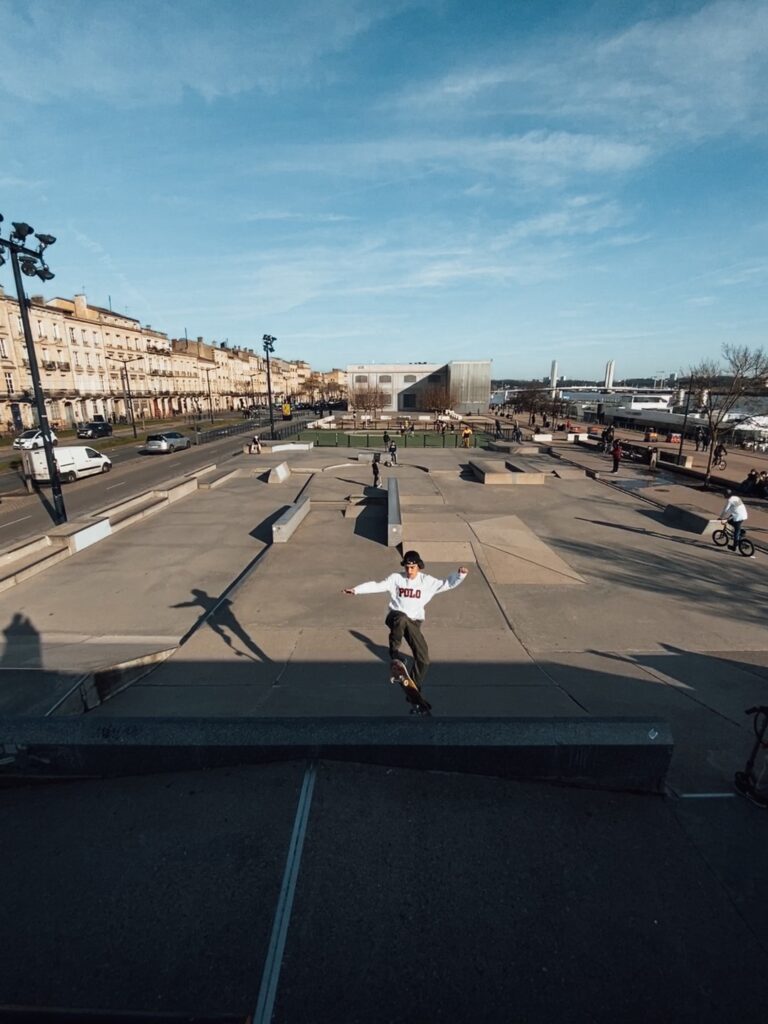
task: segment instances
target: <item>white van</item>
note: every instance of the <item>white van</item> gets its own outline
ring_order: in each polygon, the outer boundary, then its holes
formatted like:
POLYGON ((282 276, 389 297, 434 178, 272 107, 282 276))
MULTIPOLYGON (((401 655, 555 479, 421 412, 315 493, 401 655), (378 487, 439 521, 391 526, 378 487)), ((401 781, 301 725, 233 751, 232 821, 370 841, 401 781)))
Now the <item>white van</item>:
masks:
MULTIPOLYGON (((53 453, 62 481, 72 482, 84 476, 108 472, 112 466, 112 462, 107 456, 88 446, 66 446, 53 448, 53 453)), ((31 450, 22 452, 23 465, 25 476, 38 481, 49 481, 49 474, 44 450, 31 450)))

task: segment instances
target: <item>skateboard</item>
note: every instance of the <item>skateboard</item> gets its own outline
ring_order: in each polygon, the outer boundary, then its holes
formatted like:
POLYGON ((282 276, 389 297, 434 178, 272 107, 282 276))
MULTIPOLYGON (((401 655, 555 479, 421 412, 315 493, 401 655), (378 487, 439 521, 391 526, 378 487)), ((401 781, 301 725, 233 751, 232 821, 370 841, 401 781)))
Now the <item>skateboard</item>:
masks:
POLYGON ((431 705, 422 695, 417 685, 409 676, 406 665, 401 660, 392 660, 390 666, 390 682, 399 684, 403 689, 407 701, 411 706, 411 714, 431 716, 431 705))

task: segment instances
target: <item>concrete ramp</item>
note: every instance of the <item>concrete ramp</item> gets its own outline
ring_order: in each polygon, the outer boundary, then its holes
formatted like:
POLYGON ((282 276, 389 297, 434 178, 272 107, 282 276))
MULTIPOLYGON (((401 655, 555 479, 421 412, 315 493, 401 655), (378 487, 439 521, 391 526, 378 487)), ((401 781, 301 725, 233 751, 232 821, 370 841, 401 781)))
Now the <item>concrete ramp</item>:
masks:
POLYGON ((418 550, 425 562, 446 562, 460 564, 476 561, 472 543, 473 534, 466 521, 452 513, 437 512, 431 513, 406 512, 404 516, 403 533, 403 543, 405 547, 418 550))
POLYGON ((470 526, 480 546, 483 566, 492 582, 503 584, 572 585, 585 583, 583 578, 577 573, 544 542, 537 537, 517 516, 505 516, 471 522, 470 526))

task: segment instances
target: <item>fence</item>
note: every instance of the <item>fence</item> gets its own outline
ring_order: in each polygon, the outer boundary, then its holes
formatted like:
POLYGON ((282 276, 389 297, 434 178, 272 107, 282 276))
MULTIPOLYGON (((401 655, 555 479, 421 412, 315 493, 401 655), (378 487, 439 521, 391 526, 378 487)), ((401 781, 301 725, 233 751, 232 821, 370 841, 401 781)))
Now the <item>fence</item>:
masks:
MULTIPOLYGON (((382 433, 352 432, 325 430, 300 430, 299 441, 313 441, 316 447, 385 448, 382 433)), ((455 449, 463 447, 461 434, 457 433, 447 433, 443 435, 436 432, 424 431, 419 433, 390 436, 397 444, 398 450, 413 448, 432 448, 455 449)), ((484 431, 474 432, 469 442, 469 447, 482 447, 494 438, 493 434, 484 431)))
MULTIPOLYGON (((269 418, 262 415, 261 417, 247 420, 227 426, 204 431, 195 424, 195 443, 199 445, 226 437, 248 434, 255 434, 258 430, 263 438, 269 435, 269 418)), ((274 433, 276 439, 281 439, 289 437, 302 431, 304 425, 302 422, 287 421, 276 423, 274 433)))

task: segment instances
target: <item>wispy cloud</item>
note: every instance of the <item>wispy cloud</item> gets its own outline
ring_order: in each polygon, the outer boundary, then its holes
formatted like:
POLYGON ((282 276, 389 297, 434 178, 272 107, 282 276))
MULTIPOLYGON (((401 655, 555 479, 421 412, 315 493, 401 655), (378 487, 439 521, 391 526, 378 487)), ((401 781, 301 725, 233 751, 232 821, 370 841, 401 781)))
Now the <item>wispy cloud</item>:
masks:
POLYGON ((545 48, 518 49, 513 60, 490 67, 470 67, 405 91, 396 102, 401 112, 444 119, 491 111, 545 117, 550 124, 566 118, 579 120, 585 127, 592 123, 611 124, 625 138, 644 139, 703 138, 730 131, 765 132, 768 109, 768 5, 762 0, 717 0, 691 12, 642 19, 623 32, 599 36, 564 35, 547 39, 545 48))
POLYGON ((123 107, 177 103, 187 90, 210 100, 256 90, 271 92, 287 84, 292 88, 316 74, 319 60, 346 47, 377 22, 393 16, 409 4, 404 0, 394 0, 382 6, 371 0, 286 0, 277 5, 266 0, 244 4, 236 0, 218 0, 215 9, 209 0, 186 0, 182 3, 159 3, 154 0, 99 0, 98 4, 88 0, 38 0, 33 4, 0 0, 3 30, 0 40, 0 93, 37 103, 85 94, 123 107))

